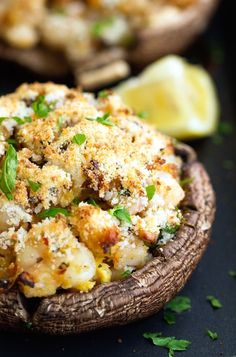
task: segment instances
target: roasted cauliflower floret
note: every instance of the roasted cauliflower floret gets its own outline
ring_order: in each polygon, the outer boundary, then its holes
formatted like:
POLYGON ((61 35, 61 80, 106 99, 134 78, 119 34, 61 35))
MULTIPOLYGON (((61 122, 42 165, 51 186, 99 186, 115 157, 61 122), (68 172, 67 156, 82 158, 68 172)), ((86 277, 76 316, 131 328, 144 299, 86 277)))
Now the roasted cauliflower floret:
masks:
POLYGON ((28 297, 53 295, 59 287, 67 289, 71 288, 86 291, 90 290, 94 284, 93 280, 96 272, 96 264, 93 255, 85 245, 77 240, 63 219, 47 219, 40 223, 33 225, 31 229, 26 236, 24 244, 17 254, 17 265, 18 269, 21 273, 19 277, 20 286, 25 295, 28 297))

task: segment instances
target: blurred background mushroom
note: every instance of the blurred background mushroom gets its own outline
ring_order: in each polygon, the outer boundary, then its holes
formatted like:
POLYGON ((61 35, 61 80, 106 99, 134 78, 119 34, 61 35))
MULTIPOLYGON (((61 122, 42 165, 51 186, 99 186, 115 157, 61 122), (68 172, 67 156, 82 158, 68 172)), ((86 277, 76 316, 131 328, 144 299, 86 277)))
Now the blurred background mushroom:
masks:
POLYGON ((15 61, 41 75, 61 77, 70 71, 74 76, 75 83, 89 90, 108 85, 128 76, 131 70, 137 69, 166 54, 181 52, 200 33, 204 30, 219 0, 132 0, 128 1, 122 0, 87 0, 83 1, 75 0, 2 0, 0 4, 0 57, 15 61))

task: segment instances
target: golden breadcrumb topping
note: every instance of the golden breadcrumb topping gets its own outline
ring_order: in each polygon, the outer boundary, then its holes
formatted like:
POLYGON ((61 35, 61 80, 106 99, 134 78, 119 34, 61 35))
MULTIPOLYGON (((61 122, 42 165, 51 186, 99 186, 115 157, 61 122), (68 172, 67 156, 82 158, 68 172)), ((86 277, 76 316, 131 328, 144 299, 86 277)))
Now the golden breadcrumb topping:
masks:
POLYGON ((163 244, 173 237, 181 222, 181 213, 178 206, 184 196, 184 192, 179 183, 181 167, 181 159, 176 156, 172 140, 144 123, 129 109, 124 105, 119 97, 111 92, 104 93, 96 98, 90 94, 51 83, 41 84, 36 83, 29 85, 25 84, 18 88, 15 93, 0 98, 0 155, 1 165, 0 190, 0 288, 8 288, 16 282, 21 290, 27 297, 46 296, 55 294, 58 289, 69 289, 88 291, 97 283, 103 283, 118 279, 141 267, 152 258, 152 248, 163 244))

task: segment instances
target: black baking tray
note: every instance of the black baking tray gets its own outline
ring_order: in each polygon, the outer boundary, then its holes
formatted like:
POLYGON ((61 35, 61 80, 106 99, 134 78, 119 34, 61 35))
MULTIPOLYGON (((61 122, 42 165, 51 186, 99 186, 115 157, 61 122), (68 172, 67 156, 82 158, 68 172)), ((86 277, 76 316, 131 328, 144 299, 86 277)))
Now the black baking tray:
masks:
MULTIPOLYGON (((201 64, 209 70, 217 85, 221 106, 221 120, 230 122, 235 126, 235 130, 227 135, 202 140, 191 143, 197 151, 200 159, 205 165, 211 177, 217 196, 217 212, 210 245, 202 260, 181 294, 191 297, 193 309, 178 316, 176 325, 168 326, 163 320, 162 312, 138 322, 125 326, 106 329, 77 336, 60 337, 0 332, 0 355, 5 357, 18 355, 22 356, 45 357, 54 356, 72 357, 76 356, 91 357, 123 356, 132 357, 167 356, 167 351, 153 345, 141 336, 147 331, 161 332, 166 336, 188 339, 192 342, 190 348, 185 352, 180 353, 176 352, 176 355, 191 357, 203 356, 210 357, 220 356, 231 357, 236 356, 236 279, 229 276, 228 271, 232 269, 236 270, 236 138, 236 40, 235 17, 236 11, 235 0, 223 0, 215 16, 208 29, 184 55, 192 62, 201 64), (213 310, 206 300, 206 295, 213 295, 220 299, 224 306, 218 310, 213 310), (206 329, 216 330, 220 338, 216 341, 212 341, 206 334, 206 329)), ((14 90, 18 85, 25 81, 43 80, 16 66, 5 62, 0 62, 0 90, 1 94, 7 93, 14 90)), ((72 81, 69 77, 64 83, 72 86, 72 81)))

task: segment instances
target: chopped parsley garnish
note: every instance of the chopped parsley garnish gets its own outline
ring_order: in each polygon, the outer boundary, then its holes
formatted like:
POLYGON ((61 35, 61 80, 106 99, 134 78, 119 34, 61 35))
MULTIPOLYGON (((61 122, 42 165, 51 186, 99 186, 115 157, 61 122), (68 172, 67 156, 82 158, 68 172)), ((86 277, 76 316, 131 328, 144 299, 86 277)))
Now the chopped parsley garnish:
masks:
POLYGON ((218 145, 222 144, 224 137, 232 135, 235 130, 235 128, 233 124, 229 122, 224 121, 220 121, 218 126, 218 130, 216 134, 212 137, 212 140, 214 144, 218 145))
POLYGON ((179 313, 190 310, 191 308, 191 301, 189 297, 183 296, 177 296, 174 298, 169 302, 165 305, 165 309, 168 309, 174 312, 179 313))
POLYGON ((234 161, 230 160, 226 160, 224 161, 223 162, 223 168, 227 170, 233 170, 235 167, 236 166, 234 161))
POLYGON ((115 126, 115 124, 109 120, 110 115, 109 113, 105 113, 102 117, 97 117, 96 120, 97 122, 107 126, 115 126))
POLYGON ((222 304, 221 303, 218 299, 213 296, 207 296, 206 300, 207 298, 207 300, 215 310, 216 309, 222 308, 222 304))
POLYGON ((191 177, 187 177, 181 180, 180 181, 179 183, 182 188, 183 188, 188 185, 192 183, 193 182, 193 178, 191 177))
POLYGON ((15 116, 10 119, 13 119, 15 121, 16 121, 17 124, 22 125, 26 123, 28 123, 32 122, 32 118, 30 117, 24 117, 23 119, 19 117, 15 116))
POLYGON ((126 278, 130 277, 131 274, 133 270, 132 268, 127 268, 126 270, 122 272, 121 277, 123 279, 128 279, 126 278))
POLYGON ((121 206, 117 206, 107 212, 111 213, 110 214, 114 216, 122 222, 131 223, 132 223, 130 215, 126 208, 125 208, 121 206))
POLYGON ((86 141, 86 135, 84 134, 77 134, 73 136, 72 141, 74 143, 80 146, 81 145, 86 141))
POLYGON ((32 181, 33 180, 28 180, 28 183, 30 187, 32 190, 32 191, 37 192, 40 188, 42 185, 40 183, 32 181))
POLYGON ((102 98, 100 99, 104 98, 107 98, 109 94, 109 91, 107 90, 102 90, 98 92, 98 98, 102 98))
POLYGON ((224 50, 221 46, 214 44, 211 46, 210 47, 210 54, 213 64, 214 64, 218 65, 223 63, 225 58, 225 54, 224 50))
POLYGON ((170 310, 164 310, 163 315, 163 319, 168 323, 166 324, 173 325, 176 323, 176 317, 175 313, 170 310))
POLYGON ((222 122, 219 122, 218 129, 218 133, 221 135, 227 136, 233 134, 234 130, 234 127, 232 123, 224 121, 220 121, 222 122))
POLYGON ((18 142, 14 139, 12 138, 10 138, 5 141, 9 144, 16 145, 17 143, 18 142))
POLYGON ((91 32, 94 37, 97 38, 101 37, 106 29, 113 25, 114 21, 114 17, 108 17, 100 21, 95 22, 92 26, 91 28, 91 32))
POLYGON ((59 7, 54 7, 53 10, 57 15, 62 15, 63 17, 66 13, 65 9, 62 7, 61 7, 57 6, 59 7))
POLYGON ((148 113, 144 111, 140 111, 142 112, 138 112, 137 115, 139 118, 143 119, 147 119, 148 117, 148 113))
POLYGON ((63 124, 64 124, 65 119, 61 116, 60 116, 57 121, 57 127, 59 132, 61 132, 63 124))
POLYGON ((176 313, 180 313, 185 311, 189 311, 191 308, 191 301, 189 297, 183 296, 177 296, 164 306, 164 313, 163 317, 166 322, 170 325, 171 325, 175 324, 176 320, 175 312, 176 313))
POLYGON ((45 96, 40 95, 37 99, 33 102, 32 107, 36 115, 40 118, 45 118, 52 109, 53 109, 52 106, 47 103, 46 104, 45 96))
POLYGON ((223 137, 221 135, 217 134, 216 133, 213 137, 212 135, 212 140, 213 144, 217 145, 221 145, 223 141, 223 137))
POLYGON ((229 276, 235 278, 236 278, 236 271, 232 270, 231 269, 228 273, 229 276))
POLYGON ((8 149, 6 153, 5 159, 4 159, 2 167, 2 171, 0 179, 0 188, 3 193, 4 193, 8 200, 12 200, 13 198, 12 191, 13 191, 15 187, 16 177, 17 164, 18 162, 17 157, 17 153, 13 146, 10 144, 8 149))
POLYGON ((152 200, 152 199, 154 195, 156 190, 154 185, 150 185, 145 188, 147 196, 149 201, 152 200))
POLYGON ((89 204, 94 206, 95 207, 99 207, 99 206, 94 199, 90 198, 88 198, 86 202, 89 204))
POLYGON ((218 338, 218 334, 215 332, 208 329, 207 331, 207 335, 213 340, 217 340, 218 338))
POLYGON ((77 205, 82 201, 77 197, 73 199, 72 203, 76 205, 77 205))
POLYGON ((162 337, 162 333, 155 333, 147 332, 143 334, 143 338, 144 337, 148 339, 151 339, 154 345, 157 346, 166 348, 168 351, 168 355, 169 357, 173 357, 175 351, 183 351, 187 350, 187 349, 191 343, 190 341, 186 340, 178 340, 174 337, 162 337))
POLYGON ((12 116, 14 117, 0 117, 0 123, 1 123, 6 120, 14 120, 17 124, 22 125, 26 123, 28 123, 32 122, 32 118, 27 116, 23 118, 21 118, 17 116, 12 116))
POLYGON ((111 113, 105 113, 103 116, 95 118, 85 118, 88 120, 92 121, 96 121, 101 124, 108 126, 115 126, 115 124, 109 120, 110 114, 111 113))
POLYGON ((43 219, 47 218, 48 217, 56 217, 56 215, 61 214, 66 215, 64 216, 69 216, 70 214, 68 210, 64 208, 60 208, 54 207, 56 208, 50 208, 45 210, 38 214, 38 218, 39 217, 43 219))
POLYGON ((167 233, 172 234, 176 233, 179 228, 179 225, 174 226, 168 225, 165 226, 165 227, 161 229, 161 231, 167 233))

